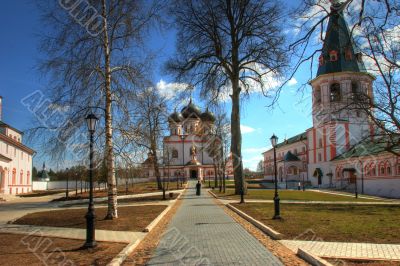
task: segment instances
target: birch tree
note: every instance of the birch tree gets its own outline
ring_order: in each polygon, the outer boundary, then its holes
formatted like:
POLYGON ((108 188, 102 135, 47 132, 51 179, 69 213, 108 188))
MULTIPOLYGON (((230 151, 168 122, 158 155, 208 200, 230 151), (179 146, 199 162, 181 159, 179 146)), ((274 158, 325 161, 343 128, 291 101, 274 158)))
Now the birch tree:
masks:
POLYGON ((36 128, 35 135, 41 135, 48 148, 60 156, 71 157, 71 145, 77 146, 77 134, 84 132, 84 118, 86 114, 94 110, 102 119, 98 132, 97 147, 104 149, 107 173, 108 193, 108 208, 106 219, 113 219, 118 217, 117 208, 117 192, 115 174, 114 144, 113 140, 116 135, 121 136, 113 127, 115 120, 126 118, 129 103, 123 95, 134 90, 138 82, 145 77, 144 69, 147 69, 144 62, 149 61, 145 58, 146 51, 143 47, 144 40, 149 28, 158 17, 158 13, 161 9, 161 2, 133 1, 128 0, 74 1, 60 0, 62 1, 40 1, 39 7, 42 11, 43 24, 47 31, 43 35, 40 49, 44 57, 39 68, 48 76, 48 95, 50 109, 62 110, 62 116, 54 124, 36 128))

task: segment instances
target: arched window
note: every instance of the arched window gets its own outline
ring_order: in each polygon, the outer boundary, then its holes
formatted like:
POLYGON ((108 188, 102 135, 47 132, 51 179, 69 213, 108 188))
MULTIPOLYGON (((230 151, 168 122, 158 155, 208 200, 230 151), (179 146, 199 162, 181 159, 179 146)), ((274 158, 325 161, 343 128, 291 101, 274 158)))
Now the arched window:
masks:
POLYGON ((391 175, 391 166, 389 162, 387 161, 385 165, 386 175, 391 175))
POLYGON ((22 186, 23 182, 23 170, 21 170, 20 173, 20 183, 22 186))
POLYGON ((380 163, 379 166, 379 174, 381 175, 385 175, 385 167, 384 163, 380 163))
POLYGON ((376 172, 376 167, 374 163, 371 163, 370 168, 370 175, 372 176, 376 176, 377 175, 376 172))
POLYGON ((172 152, 172 158, 178 158, 178 151, 175 149, 173 149, 172 152))
POLYGON ((335 50, 331 50, 329 53, 330 61, 333 62, 338 60, 338 52, 335 50))
POLYGON ((324 63, 324 58, 322 54, 319 56, 319 66, 323 65, 324 63))
POLYGON ((30 171, 28 171, 27 174, 27 179, 26 184, 29 185, 30 183, 30 171))
POLYGON ((333 83, 330 87, 330 98, 331 102, 336 102, 341 100, 340 84, 338 83, 333 83))
POLYGON ((15 185, 16 183, 16 170, 17 169, 13 168, 12 175, 12 184, 15 185))
POLYGON ((321 103, 321 89, 320 87, 316 87, 314 91, 314 93, 315 103, 317 104, 321 103))

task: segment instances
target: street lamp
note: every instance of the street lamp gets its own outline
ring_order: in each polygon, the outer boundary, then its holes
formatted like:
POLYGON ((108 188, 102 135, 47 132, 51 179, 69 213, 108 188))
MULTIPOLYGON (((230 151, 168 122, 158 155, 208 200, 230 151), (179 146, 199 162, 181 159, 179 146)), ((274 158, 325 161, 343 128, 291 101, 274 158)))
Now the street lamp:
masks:
POLYGON ((69 168, 66 168, 66 200, 68 200, 69 196, 69 168))
POLYGON ((89 176, 89 202, 88 211, 85 217, 87 222, 86 241, 83 248, 93 248, 96 246, 95 235, 95 217, 96 219, 93 200, 93 137, 98 119, 94 114, 90 113, 86 118, 87 125, 90 136, 90 152, 89 157, 90 161, 89 176))
POLYGON ((273 147, 274 157, 274 177, 275 189, 274 204, 274 208, 275 212, 273 218, 274 219, 281 219, 280 214, 280 207, 279 203, 280 201, 278 192, 277 175, 277 171, 276 152, 276 146, 278 142, 278 138, 274 133, 270 139, 270 140, 273 147))

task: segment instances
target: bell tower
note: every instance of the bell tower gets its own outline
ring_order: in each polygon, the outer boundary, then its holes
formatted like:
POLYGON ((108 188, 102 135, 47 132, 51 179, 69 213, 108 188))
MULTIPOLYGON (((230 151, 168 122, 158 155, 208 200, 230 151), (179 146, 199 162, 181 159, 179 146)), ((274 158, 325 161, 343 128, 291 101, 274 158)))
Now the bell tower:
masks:
POLYGON ((312 87, 312 108, 313 128, 307 131, 309 158, 309 175, 313 174, 317 168, 325 174, 331 173, 330 161, 347 150, 352 146, 369 137, 374 129, 367 113, 371 111, 368 102, 373 99, 372 84, 375 78, 367 72, 362 58, 362 54, 355 45, 348 27, 343 15, 344 4, 337 1, 331 1, 331 10, 322 49, 318 61, 318 69, 316 77, 309 82, 312 87))

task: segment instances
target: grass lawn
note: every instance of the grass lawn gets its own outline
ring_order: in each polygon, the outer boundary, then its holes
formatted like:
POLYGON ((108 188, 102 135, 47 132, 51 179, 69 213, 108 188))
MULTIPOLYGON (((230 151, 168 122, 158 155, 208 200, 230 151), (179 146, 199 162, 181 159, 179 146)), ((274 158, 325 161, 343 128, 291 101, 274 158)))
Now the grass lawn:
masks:
MULTIPOLYGON (((118 219, 110 220, 103 220, 106 215, 107 208, 98 208, 95 210, 96 214, 96 229, 119 231, 141 231, 147 227, 167 206, 163 205, 148 205, 144 206, 140 206, 118 207, 118 219)), ((76 209, 62 210, 39 212, 28 214, 16 220, 13 224, 60 227, 75 228, 86 228, 86 222, 85 215, 87 211, 86 207, 81 209, 76 209)))
POLYGON ((79 240, 33 236, 28 236, 16 234, 0 234, 0 264, 12 266, 17 265, 27 265, 31 266, 48 265, 106 265, 127 245, 119 243, 99 242, 96 248, 89 250, 84 250, 80 249, 85 241, 79 240))
MULTIPOLYGON (((260 188, 264 188, 258 183, 248 183, 247 181, 247 188, 253 189, 253 188, 257 189, 260 188)), ((233 189, 234 187, 234 180, 225 180, 226 188, 230 188, 233 189)), ((207 188, 208 186, 208 179, 205 179, 205 183, 204 183, 207 188)), ((214 186, 214 179, 212 178, 210 182, 211 182, 211 186, 214 186)))
POLYGON ((362 205, 334 205, 312 204, 281 204, 281 215, 284 220, 273 220, 274 205, 270 203, 246 203, 233 205, 251 216, 285 235, 284 239, 313 240, 328 241, 351 242, 392 243, 400 244, 400 206, 362 205))
MULTIPOLYGON (((377 199, 367 199, 359 198, 357 199, 353 197, 344 196, 310 191, 284 190, 280 190, 279 195, 281 200, 307 201, 347 201, 351 202, 354 201, 363 202, 380 201, 377 199)), ((273 200, 274 194, 274 190, 248 190, 248 194, 244 198, 247 199, 273 200)), ((226 199, 239 199, 239 195, 234 195, 234 190, 228 189, 225 194, 215 190, 213 192, 220 197, 226 199)))
MULTIPOLYGON (((129 185, 127 192, 125 185, 118 186, 118 195, 130 195, 146 193, 157 192, 161 192, 161 190, 158 190, 157 183, 155 182, 146 182, 142 183, 138 183, 133 185, 129 185)), ((78 195, 72 194, 75 190, 71 189, 69 194, 68 200, 88 199, 89 195, 88 191, 80 193, 80 188, 78 188, 78 195)), ((103 197, 107 197, 107 190, 101 190, 99 191, 94 191, 94 197, 96 198, 103 197)), ((166 187, 170 190, 176 190, 177 187, 176 182, 166 182, 166 187)), ((66 200, 65 196, 58 198, 53 201, 64 201, 66 200)), ((179 186, 179 189, 183 189, 183 187, 179 186)))

